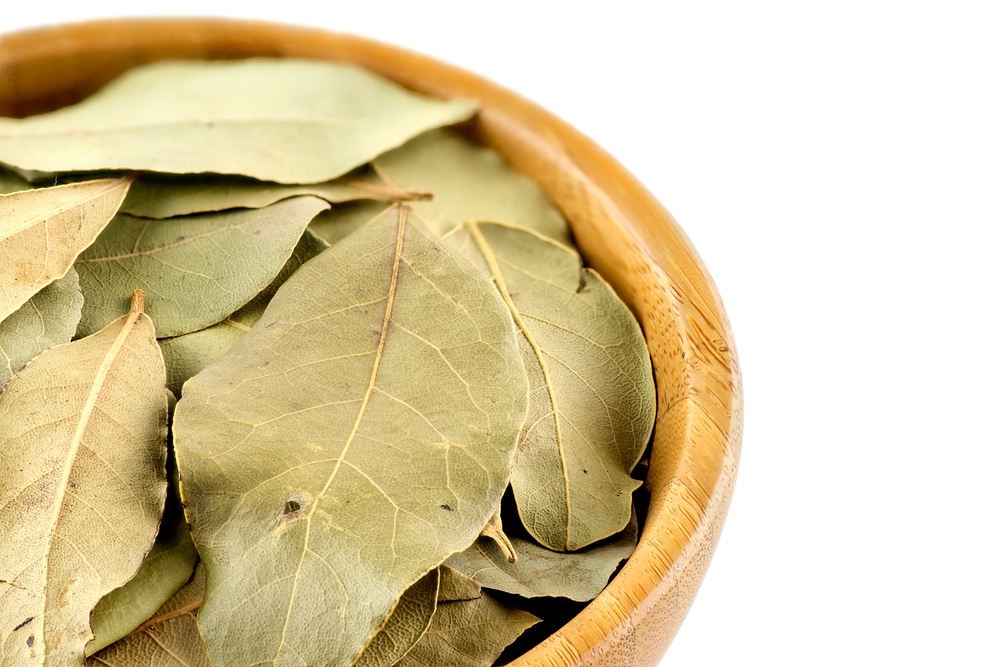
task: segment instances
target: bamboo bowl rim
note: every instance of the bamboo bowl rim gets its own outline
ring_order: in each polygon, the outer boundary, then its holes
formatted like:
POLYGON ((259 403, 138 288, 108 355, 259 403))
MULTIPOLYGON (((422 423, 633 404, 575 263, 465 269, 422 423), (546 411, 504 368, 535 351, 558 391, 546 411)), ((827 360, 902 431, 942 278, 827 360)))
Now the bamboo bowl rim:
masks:
POLYGON ((481 108, 472 126, 477 139, 497 150, 517 169, 539 183, 568 219, 585 260, 610 282, 640 320, 649 345, 657 387, 657 414, 647 487, 651 495, 648 515, 635 553, 605 590, 567 625, 510 665, 560 667, 575 665, 655 665, 671 643, 703 579, 727 513, 736 476, 742 433, 742 385, 730 327, 717 291, 700 258, 674 219, 630 173, 595 143, 558 118, 516 94, 464 70, 403 49, 355 36, 264 22, 200 19, 112 19, 28 30, 0 36, 0 116, 24 116, 76 102, 131 66, 166 58, 230 59, 257 56, 284 56, 349 61, 431 96, 473 98, 481 108))

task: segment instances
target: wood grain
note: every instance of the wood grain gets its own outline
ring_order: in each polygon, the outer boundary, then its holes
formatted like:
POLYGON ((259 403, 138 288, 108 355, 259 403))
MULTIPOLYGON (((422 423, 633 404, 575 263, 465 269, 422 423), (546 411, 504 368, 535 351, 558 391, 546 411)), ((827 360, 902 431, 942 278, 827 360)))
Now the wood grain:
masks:
POLYGON ((735 480, 742 432, 742 386, 730 328, 715 286, 694 249, 669 213, 621 165, 585 136, 529 101, 468 72, 401 49, 360 38, 304 28, 261 23, 201 19, 104 21, 33 30, 0 37, 0 115, 21 116, 48 110, 80 100, 128 68, 164 58, 238 58, 254 56, 289 56, 352 61, 427 94, 475 99, 483 109, 470 128, 479 140, 501 152, 517 169, 539 182, 568 218, 584 257, 610 282, 638 316, 650 346, 658 392, 658 415, 647 487, 652 497, 649 515, 636 552, 606 590, 569 624, 513 664, 564 667, 572 665, 655 666, 675 635, 703 579, 724 522, 735 480))

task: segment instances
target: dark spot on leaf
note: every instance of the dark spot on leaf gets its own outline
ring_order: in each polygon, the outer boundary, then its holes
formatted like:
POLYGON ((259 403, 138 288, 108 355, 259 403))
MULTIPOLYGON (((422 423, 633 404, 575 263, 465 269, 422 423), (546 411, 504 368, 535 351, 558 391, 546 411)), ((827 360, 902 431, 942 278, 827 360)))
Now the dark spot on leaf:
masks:
POLYGON ((442 504, 441 503, 440 508, 447 511, 453 511, 453 509, 450 505, 446 504, 442 504))
POLYGON ((33 646, 34 642, 34 636, 32 635, 30 636, 29 636, 26 642, 26 643, 29 648, 33 646))
POLYGON ((589 474, 587 469, 584 469, 582 470, 584 474, 589 474))
POLYGON ((284 515, 292 514, 301 510, 301 506, 300 503, 294 500, 289 500, 285 502, 282 510, 284 515))

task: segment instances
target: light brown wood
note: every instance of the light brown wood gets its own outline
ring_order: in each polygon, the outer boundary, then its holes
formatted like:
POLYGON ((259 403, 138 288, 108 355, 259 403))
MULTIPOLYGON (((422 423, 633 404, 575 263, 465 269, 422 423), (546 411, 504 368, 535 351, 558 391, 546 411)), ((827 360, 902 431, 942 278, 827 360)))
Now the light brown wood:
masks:
POLYGON ((652 496, 649 514, 636 552, 606 590, 570 623, 513 664, 563 667, 571 665, 650 666, 657 663, 675 635, 703 579, 724 522, 736 476, 742 428, 742 388, 731 332, 717 291, 699 257, 671 216, 626 170, 585 136, 529 101, 468 72, 398 48, 355 37, 282 25, 202 19, 104 21, 34 30, 0 37, 0 115, 28 115, 78 101, 131 66, 164 58, 237 58, 253 56, 290 56, 352 61, 427 94, 476 99, 482 110, 472 128, 480 140, 500 151, 515 167, 539 182, 569 219, 584 257, 610 282, 638 316, 650 346, 658 391, 658 414, 647 486, 652 496))

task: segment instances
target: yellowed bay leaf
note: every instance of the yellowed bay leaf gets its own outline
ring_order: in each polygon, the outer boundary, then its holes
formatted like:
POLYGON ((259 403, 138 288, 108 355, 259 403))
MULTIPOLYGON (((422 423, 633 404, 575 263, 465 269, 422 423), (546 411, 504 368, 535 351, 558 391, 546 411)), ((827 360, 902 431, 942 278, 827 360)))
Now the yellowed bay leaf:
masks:
POLYGON ((197 627, 196 614, 201 605, 204 592, 205 580, 204 568, 199 564, 190 580, 147 621, 134 632, 89 658, 85 664, 90 667, 212 667, 207 649, 197 627))
POLYGON ((207 173, 234 174, 283 183, 315 183, 333 179, 426 130, 468 119, 476 108, 468 101, 441 101, 418 95, 353 65, 314 60, 257 58, 234 61, 184 61, 160 62, 133 69, 77 105, 22 119, 0 118, 0 161, 23 168, 44 171, 144 170, 171 173, 207 173))
POLYGON ((78 255, 90 245, 114 216, 130 186, 131 177, 116 179, 104 179, 0 195, 0 321, 5 319, 45 286, 65 275, 78 255))
POLYGON ((165 373, 151 320, 143 314, 141 292, 136 292, 130 313, 89 338, 47 349, 13 377, 0 396, 0 581, 0 656, 4 665, 80 665, 86 643, 91 639, 90 614, 99 599, 134 576, 154 539, 163 509, 166 490, 165 478, 167 401, 164 389, 165 373))
POLYGON ((611 288, 594 271, 583 269, 579 254, 534 232, 498 223, 467 223, 448 238, 490 276, 507 303, 521 332, 520 344, 531 385, 528 418, 519 441, 511 482, 521 519, 532 536, 548 549, 573 551, 623 531, 630 518, 633 492, 641 483, 629 476, 647 446, 655 414, 655 393, 648 350, 637 322, 611 288))
POLYGON ((400 594, 449 555, 471 544, 498 503, 507 483, 514 444, 525 414, 527 385, 510 315, 486 276, 410 218, 402 205, 302 266, 278 291, 258 323, 228 354, 187 382, 176 412, 174 439, 188 517, 208 574, 205 603, 198 620, 216 667, 273 662, 277 664, 350 664, 384 623, 400 594))

